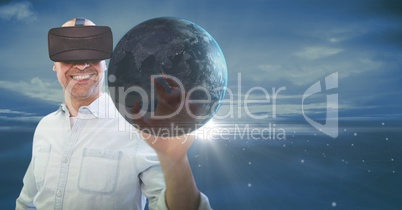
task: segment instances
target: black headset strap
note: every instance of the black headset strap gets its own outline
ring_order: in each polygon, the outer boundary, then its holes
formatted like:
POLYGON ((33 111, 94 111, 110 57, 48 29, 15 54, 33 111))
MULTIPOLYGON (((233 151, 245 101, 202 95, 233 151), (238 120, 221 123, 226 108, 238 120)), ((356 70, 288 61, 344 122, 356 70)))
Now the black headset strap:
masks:
POLYGON ((86 19, 81 17, 77 17, 75 22, 75 26, 84 26, 84 24, 86 19))

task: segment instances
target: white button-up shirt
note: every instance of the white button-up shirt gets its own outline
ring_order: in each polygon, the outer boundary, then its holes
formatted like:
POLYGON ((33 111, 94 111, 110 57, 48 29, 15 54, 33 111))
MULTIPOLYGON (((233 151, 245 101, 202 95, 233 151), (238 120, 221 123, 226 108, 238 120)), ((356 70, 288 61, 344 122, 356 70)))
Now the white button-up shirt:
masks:
MULTIPOLYGON (((64 104, 56 111, 46 116, 39 122, 34 135, 32 159, 23 180, 24 185, 16 204, 16 209, 94 209, 98 210, 127 209, 143 209, 148 197, 150 209, 167 209, 164 194, 165 182, 158 158, 155 152, 124 119, 117 111, 109 95, 104 94, 88 106, 81 107, 72 127, 70 125, 69 112, 64 104)), ((207 197, 201 193, 201 203, 199 209, 210 209, 207 197)))

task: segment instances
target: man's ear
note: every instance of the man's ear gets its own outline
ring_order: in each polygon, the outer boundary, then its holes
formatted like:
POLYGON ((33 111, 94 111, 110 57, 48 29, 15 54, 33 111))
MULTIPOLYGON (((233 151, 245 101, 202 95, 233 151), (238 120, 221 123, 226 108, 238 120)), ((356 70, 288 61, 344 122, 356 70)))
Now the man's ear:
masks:
POLYGON ((54 62, 53 66, 52 70, 53 68, 53 72, 54 71, 58 70, 56 68, 56 64, 54 62))

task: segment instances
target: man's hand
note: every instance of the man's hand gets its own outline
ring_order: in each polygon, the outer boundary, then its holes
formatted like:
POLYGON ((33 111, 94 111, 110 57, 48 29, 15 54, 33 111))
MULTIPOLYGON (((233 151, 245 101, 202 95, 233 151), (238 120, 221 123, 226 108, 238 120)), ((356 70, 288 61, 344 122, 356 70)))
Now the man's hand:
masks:
POLYGON ((139 130, 139 131, 142 136, 148 143, 157 153, 159 157, 161 157, 169 159, 172 161, 177 161, 182 159, 185 157, 188 150, 195 138, 193 134, 188 134, 180 136, 170 137, 166 137, 156 136, 139 130))
MULTIPOLYGON (((168 133, 175 132, 173 128, 169 127, 172 123, 180 128, 186 128, 190 126, 194 130, 195 121, 184 107, 185 99, 185 94, 182 87, 175 81, 169 77, 163 76, 163 78, 169 86, 170 91, 168 93, 163 86, 155 80, 152 81, 156 88, 158 104, 154 114, 155 118, 150 118, 138 117, 140 110, 139 102, 137 102, 131 111, 135 120, 133 121, 140 129, 139 131, 142 136, 157 153, 159 158, 166 182, 166 201, 169 209, 180 210, 197 210, 200 202, 200 193, 197 189, 187 157, 187 151, 195 139, 193 134, 184 134, 188 131, 182 131, 182 135, 175 136, 176 133, 168 133), (171 118, 163 119, 157 117, 173 115, 171 118), (161 133, 160 131, 166 131, 161 133)), ((196 111, 195 106, 188 106, 192 111, 196 111)))

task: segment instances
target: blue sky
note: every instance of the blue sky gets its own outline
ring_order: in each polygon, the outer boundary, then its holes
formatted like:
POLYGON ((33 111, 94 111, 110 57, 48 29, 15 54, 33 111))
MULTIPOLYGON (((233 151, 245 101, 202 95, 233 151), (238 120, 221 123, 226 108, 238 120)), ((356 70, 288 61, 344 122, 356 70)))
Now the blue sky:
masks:
MULTIPOLYGON (((225 55, 229 72, 229 88, 236 92, 238 81, 238 74, 241 73, 241 82, 244 89, 243 94, 252 87, 262 87, 270 91, 273 87, 287 87, 280 95, 285 99, 277 101, 282 105, 277 109, 279 118, 288 114, 300 115, 300 98, 308 86, 334 72, 339 72, 339 109, 345 117, 361 117, 394 116, 402 102, 399 96, 400 81, 401 51, 402 45, 400 23, 402 18, 397 1, 353 1, 345 2, 299 1, 203 1, 199 2, 181 1, 158 1, 154 4, 132 1, 123 1, 118 4, 106 1, 61 2, 56 5, 46 1, 35 2, 25 1, 2 1, 0 9, 0 23, 2 28, 0 52, 4 69, 0 75, 0 88, 5 91, 12 91, 50 104, 59 103, 62 99, 59 85, 51 69, 52 63, 47 56, 47 31, 76 16, 85 16, 100 25, 109 25, 114 32, 114 44, 131 28, 137 24, 151 18, 163 16, 172 16, 186 18, 204 27, 219 43, 225 55)), ((37 110, 25 110, 2 106, 1 113, 28 114, 37 110)), ((311 102, 313 108, 323 108, 323 104, 311 102)), ((254 96, 261 94, 255 91, 254 96)))
MULTIPOLYGON (((234 105, 241 108, 243 115, 223 122, 261 123, 280 122, 290 131, 301 130, 307 132, 317 132, 304 120, 301 110, 302 94, 317 81, 323 81, 326 76, 338 71, 338 88, 330 93, 337 93, 339 98, 339 122, 355 122, 360 121, 380 123, 385 122, 400 121, 402 113, 399 109, 402 105, 401 89, 402 85, 402 3, 395 0, 382 1, 376 0, 325 1, 311 0, 292 1, 288 0, 212 1, 188 1, 184 0, 166 1, 79 1, 7 1, 2 0, 0 4, 0 56, 2 67, 0 74, 0 135, 2 143, 0 155, 4 164, 9 160, 21 165, 14 170, 21 176, 29 159, 31 135, 36 124, 41 117, 55 110, 62 101, 62 92, 52 68, 52 64, 47 53, 47 33, 50 28, 57 27, 69 19, 79 16, 89 18, 99 25, 106 25, 112 28, 115 45, 128 30, 146 20, 157 17, 170 16, 185 18, 198 24, 208 31, 219 44, 226 58, 229 76, 228 88, 232 90, 235 98, 244 98, 244 94, 253 87, 261 87, 272 93, 272 88, 287 88, 278 95, 275 119, 254 120, 244 115, 244 103, 234 105), (239 78, 241 78, 242 94, 238 95, 239 78)), ((325 116, 326 106, 325 99, 326 93, 318 94, 306 101, 307 105, 305 111, 308 116, 321 122, 325 116)), ((249 105, 250 111, 256 115, 272 114, 272 103, 249 105)), ((368 125, 362 124, 359 131, 377 132, 368 125)), ((255 91, 251 94, 254 99, 260 99, 265 96, 261 92, 255 91)), ((230 107, 224 104, 220 111, 224 114, 230 107)), ((13 199, 12 195, 2 192, 6 199, 13 199)), ((400 130, 400 125, 395 125, 391 130, 400 130)), ((7 180, 12 175, 1 175, 8 178, 2 180, 7 180)))

